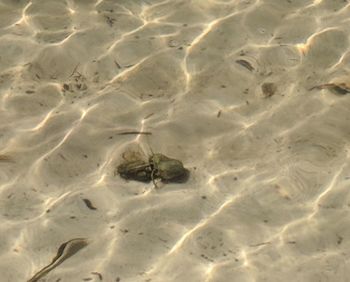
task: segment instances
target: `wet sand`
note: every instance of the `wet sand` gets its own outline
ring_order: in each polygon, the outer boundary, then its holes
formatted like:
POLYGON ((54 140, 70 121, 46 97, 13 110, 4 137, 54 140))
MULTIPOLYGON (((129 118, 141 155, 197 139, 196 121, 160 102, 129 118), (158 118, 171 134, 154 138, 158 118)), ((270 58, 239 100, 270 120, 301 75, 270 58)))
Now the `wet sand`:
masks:
POLYGON ((175 281, 219 282, 224 281, 301 281, 350 281, 349 259, 350 205, 349 183, 350 179, 350 92, 349 1, 294 0, 190 1, 139 1, 78 1, 20 1, 0 0, 0 219, 0 270, 2 282, 27 281, 56 258, 63 261, 36 281, 150 281, 154 282, 175 281), (131 148, 142 151, 146 158, 155 151, 180 160, 191 171, 187 183, 161 183, 156 190, 153 184, 122 179, 114 172, 123 159, 122 154, 131 148))

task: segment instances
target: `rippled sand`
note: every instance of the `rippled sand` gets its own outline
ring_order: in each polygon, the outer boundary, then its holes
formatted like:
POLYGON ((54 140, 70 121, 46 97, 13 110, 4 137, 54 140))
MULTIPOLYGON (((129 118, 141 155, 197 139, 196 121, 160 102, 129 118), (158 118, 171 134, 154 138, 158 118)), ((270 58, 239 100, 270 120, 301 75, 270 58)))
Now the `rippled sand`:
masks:
POLYGON ((26 281, 52 262, 62 244, 84 239, 84 246, 38 280, 50 282, 113 281, 204 281, 208 282, 245 281, 350 281, 349 259, 350 205, 349 183, 350 179, 350 95, 341 95, 350 92, 350 2, 345 0, 170 0, 166 1, 148 0, 93 1, 89 0, 0 0, 0 7, 0 218, 0 264, 1 282, 26 281), (122 153, 130 147, 140 147, 148 156, 153 150, 181 160, 191 173, 188 182, 181 184, 162 184, 158 190, 151 184, 122 180, 115 172, 115 168, 122 160, 122 153), (153 135, 120 134, 131 131, 149 132, 153 135))

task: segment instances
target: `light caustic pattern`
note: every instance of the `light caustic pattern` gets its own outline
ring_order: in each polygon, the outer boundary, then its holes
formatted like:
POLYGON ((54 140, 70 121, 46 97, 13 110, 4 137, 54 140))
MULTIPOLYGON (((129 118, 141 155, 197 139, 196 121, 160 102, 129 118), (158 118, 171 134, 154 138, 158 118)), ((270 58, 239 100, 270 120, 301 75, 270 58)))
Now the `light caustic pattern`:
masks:
POLYGON ((212 0, 62 1, 0 1, 0 210, 1 224, 0 271, 3 281, 25 281, 51 262, 61 244, 76 238, 88 238, 89 245, 44 275, 47 281, 81 281, 85 280, 124 281, 348 281, 350 218, 349 213, 350 139, 350 93, 349 1, 212 0), (123 152, 131 147, 143 149, 145 155, 158 152, 180 159, 192 173, 187 183, 162 185, 157 191, 152 184, 122 181, 114 172, 123 152))

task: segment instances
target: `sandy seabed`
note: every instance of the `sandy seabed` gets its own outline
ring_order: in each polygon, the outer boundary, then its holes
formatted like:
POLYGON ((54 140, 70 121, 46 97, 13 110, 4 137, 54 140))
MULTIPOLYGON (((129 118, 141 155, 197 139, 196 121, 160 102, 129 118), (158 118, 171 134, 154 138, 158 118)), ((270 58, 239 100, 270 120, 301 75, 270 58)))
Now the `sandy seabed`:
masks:
POLYGON ((211 282, 350 281, 350 150, 350 27, 350 2, 345 0, 147 0, 65 0, 0 0, 0 282, 34 281, 61 282, 90 281, 122 282, 126 281, 163 282, 172 281, 211 282), (158 183, 158 190, 153 184, 122 180, 115 172, 124 151, 141 150, 145 156, 157 152, 179 159, 191 171, 187 183, 158 183))

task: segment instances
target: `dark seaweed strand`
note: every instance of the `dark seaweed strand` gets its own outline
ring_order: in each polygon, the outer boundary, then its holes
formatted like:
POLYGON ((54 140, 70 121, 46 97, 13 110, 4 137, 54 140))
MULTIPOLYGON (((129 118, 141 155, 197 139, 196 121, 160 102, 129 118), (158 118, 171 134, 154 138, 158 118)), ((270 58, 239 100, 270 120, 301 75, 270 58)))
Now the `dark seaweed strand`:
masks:
POLYGON ((349 90, 338 85, 335 85, 333 88, 333 90, 337 92, 338 94, 343 95, 350 93, 350 90, 349 90))
POLYGON ((102 281, 103 279, 103 277, 101 273, 97 272, 91 272, 91 274, 96 275, 100 278, 98 279, 102 281))
POLYGON ((50 267, 55 264, 54 263, 60 259, 62 259, 56 266, 56 267, 64 261, 76 253, 81 249, 88 245, 85 238, 76 238, 68 241, 64 243, 62 243, 58 249, 56 256, 53 258, 52 262, 43 268, 38 272, 30 279, 26 282, 36 282, 43 277, 52 270, 50 267), (73 250, 69 253, 64 256, 64 252, 69 243, 70 243, 77 240, 83 240, 74 246, 73 250))
POLYGON ((152 133, 150 132, 146 132, 132 131, 128 131, 130 132, 125 132, 117 133, 117 135, 132 135, 139 134, 148 135, 152 135, 152 133))
POLYGON ((89 199, 83 199, 84 202, 89 209, 93 210, 97 210, 97 208, 93 206, 93 205, 89 199))
POLYGON ((242 66, 249 70, 249 71, 253 71, 254 69, 254 67, 247 61, 242 59, 240 60, 236 60, 236 64, 237 63, 242 66))

